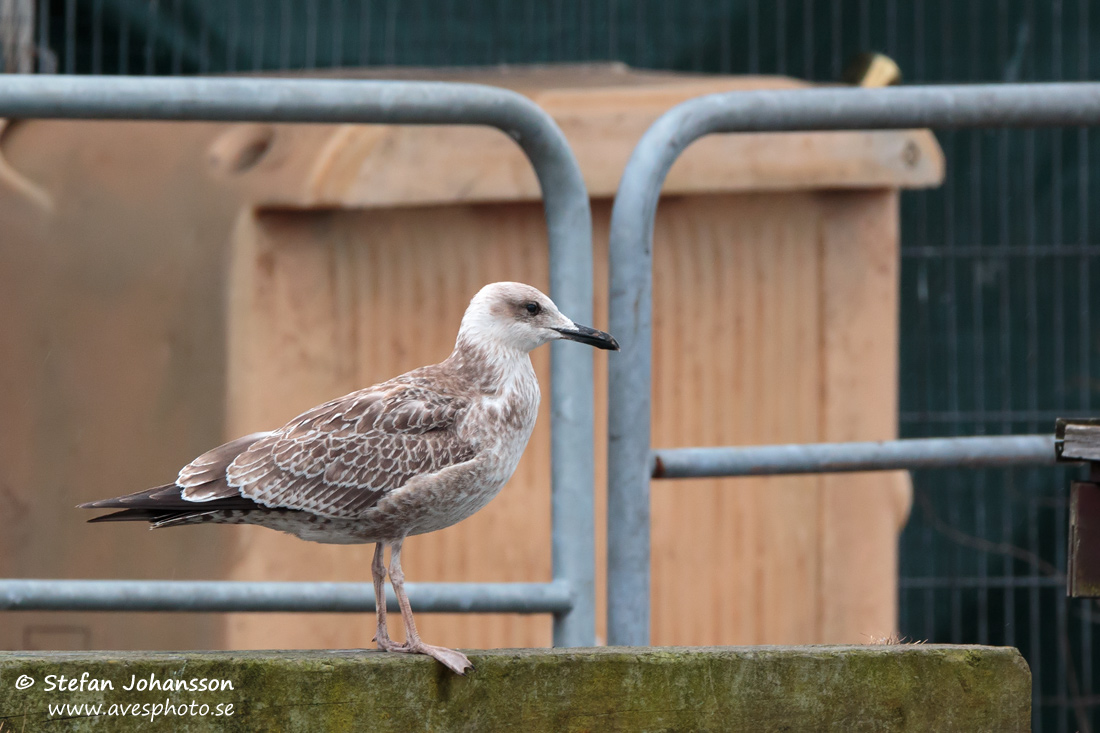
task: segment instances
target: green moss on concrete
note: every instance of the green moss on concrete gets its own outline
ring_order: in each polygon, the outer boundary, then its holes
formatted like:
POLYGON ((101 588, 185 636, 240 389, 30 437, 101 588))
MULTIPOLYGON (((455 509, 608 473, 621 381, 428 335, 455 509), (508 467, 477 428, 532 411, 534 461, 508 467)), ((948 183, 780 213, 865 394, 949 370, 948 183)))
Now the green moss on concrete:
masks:
POLYGON ((918 645, 892 646, 541 649, 469 652, 475 671, 458 678, 429 658, 366 651, 208 652, 0 652, 0 731, 309 731, 675 731, 786 730, 891 731, 1029 731, 1031 675, 1019 652, 1010 648, 918 645), (51 721, 49 703, 162 703, 166 697, 177 703, 234 704, 233 717, 81 717, 51 721), (132 676, 147 679, 151 673, 159 679, 227 679, 233 682, 233 691, 195 692, 123 691, 132 676), (46 692, 44 680, 51 674, 80 679, 81 672, 114 682, 114 691, 46 692), (36 680, 33 687, 18 691, 16 681, 24 674, 36 680))

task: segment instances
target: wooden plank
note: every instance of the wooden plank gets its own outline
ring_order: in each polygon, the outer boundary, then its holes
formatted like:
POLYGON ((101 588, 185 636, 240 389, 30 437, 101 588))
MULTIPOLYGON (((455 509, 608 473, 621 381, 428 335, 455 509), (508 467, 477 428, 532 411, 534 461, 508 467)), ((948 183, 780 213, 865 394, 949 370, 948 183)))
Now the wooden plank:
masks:
POLYGON ((1075 598, 1100 598, 1100 484, 1076 481, 1071 483, 1068 569, 1067 567, 1068 596, 1075 598))
MULTIPOLYGON (((296 154, 309 157, 310 168, 283 177, 261 162, 240 181, 255 188, 247 194, 262 205, 372 207, 441 203, 539 199, 538 183, 526 159, 512 142, 495 130, 451 127, 386 128, 349 125, 296 154)), ((933 137, 925 131, 810 133, 800 135, 795 145, 788 134, 710 136, 691 146, 670 171, 665 188, 668 193, 809 190, 820 188, 925 187, 942 179, 942 160, 933 137), (742 164, 730 167, 731 159, 742 164)), ((591 196, 613 196, 622 171, 637 141, 659 115, 679 100, 660 99, 660 104, 646 103, 635 94, 621 100, 621 108, 589 110, 576 100, 547 100, 547 111, 553 113, 579 160, 591 196), (639 110, 636 115, 626 115, 625 110, 639 110)))
MULTIPOLYGON (((235 202, 202 180, 194 153, 210 140, 213 126, 36 121, 15 123, 4 131, 0 152, 9 164, 57 202, 53 209, 38 207, 17 192, 0 188, 0 464, 0 577, 220 579, 227 538, 215 528, 154 533, 139 525, 86 525, 91 513, 74 508, 77 503, 134 491, 171 480, 179 466, 221 438, 224 395, 224 356, 222 255, 235 202)), ((0 648, 192 648, 220 645, 221 622, 214 614, 10 613, 0 623, 0 648)))
MULTIPOLYGON (((235 435, 275 427, 314 404, 445 357, 450 352, 462 313, 470 297, 487 281, 517 279, 546 287, 546 241, 540 205, 519 205, 360 212, 270 212, 240 226, 233 278, 228 434, 235 435)), ((510 485, 483 511, 452 529, 408 540, 404 557, 407 576, 416 581, 448 580, 539 581, 550 579, 548 398, 543 400, 537 429, 510 485)), ((230 576, 238 579, 337 580, 368 582, 372 547, 323 546, 259 528, 239 528, 230 576)), ((342 615, 232 615, 228 618, 228 645, 233 648, 265 648, 276 637, 284 647, 370 647, 372 617, 342 615)), ((548 617, 447 615, 424 615, 417 620, 424 637, 437 643, 463 647, 538 646, 551 643, 548 617)), ((536 368, 546 392, 549 353, 544 349, 533 354, 536 368)))
POLYGON ((1100 424, 1084 424, 1073 422, 1067 422, 1064 427, 1060 457, 1068 459, 1082 459, 1094 461, 1100 461, 1100 424))
MULTIPOLYGON (((653 444, 658 447, 816 441, 819 437, 818 260, 814 239, 822 214, 811 194, 674 197, 662 202, 655 235, 653 444)), ((653 640, 655 644, 798 643, 815 641, 815 608, 803 599, 817 595, 813 560, 819 543, 816 518, 819 493, 815 477, 776 477, 753 479, 720 479, 654 483, 652 491, 653 541, 653 640)))
MULTIPOLYGON (((253 294, 233 305, 231 368, 230 434, 271 427, 309 405, 444 356, 468 294, 490 278, 511 277, 540 283, 545 277, 540 213, 536 207, 497 206, 322 214, 263 214, 256 243, 241 240, 245 253, 235 269, 235 292, 253 294), (409 313, 438 313, 438 320, 412 328, 409 313), (486 221, 497 222, 486 240, 486 221)), ((821 231, 838 196, 767 194, 696 197, 665 200, 656 236, 654 445, 669 446, 822 441, 824 330, 821 231)), ((662 644, 815 642, 823 637, 826 616, 843 615, 848 600, 835 594, 841 591, 881 599, 894 591, 866 587, 883 579, 864 575, 864 561, 828 570, 836 576, 856 576, 830 594, 822 591, 824 564, 815 560, 822 550, 822 479, 816 476, 658 483, 654 491, 654 642, 662 644)), ((530 509, 548 503, 548 426, 543 415, 519 474, 484 512, 450 530, 412 541, 408 575, 418 580, 536 580, 548 578, 549 516, 530 509)), ((309 545, 260 529, 246 529, 232 574, 236 578, 366 580, 369 549, 309 545)), ((295 646, 343 647, 368 645, 371 622, 361 617, 315 617, 236 615, 230 623, 230 646, 261 647, 273 636, 295 646)), ((430 616, 423 620, 424 631, 440 643, 474 646, 536 645, 549 643, 547 619, 430 616)), ((605 238, 610 206, 596 205, 597 273, 606 273, 605 238)), ((889 558, 897 538, 898 520, 863 546, 889 558)), ((606 389, 599 367, 597 454, 603 462, 606 389)), ((599 472, 598 528, 605 523, 604 474, 599 472)), ((873 260, 846 276, 870 278, 881 263, 873 260)), ((858 380, 882 364, 874 360, 852 367, 858 380)), ((892 596, 874 618, 892 617, 892 596)), ((601 558, 599 572, 601 595, 605 570, 601 558)), ((545 355, 535 352, 543 376, 545 355)), ((606 307, 600 287, 599 318, 606 307)))
MULTIPOLYGON (((131 729, 157 733, 194 729, 329 733, 352 730, 374 733, 505 731, 560 733, 568 731, 795 731, 850 730, 918 733, 961 730, 970 733, 1021 733, 1031 729, 1031 672, 1019 651, 1011 647, 927 645, 767 648, 752 647, 672 649, 634 648, 476 651, 469 654, 477 672, 456 679, 426 656, 353 651, 334 655, 324 651, 277 651, 256 653, 130 652, 107 651, 62 654, 0 653, 0 679, 56 677, 110 682, 113 689, 105 694, 97 684, 62 693, 66 704, 76 706, 111 704, 154 712, 131 729), (136 671, 139 682, 151 675, 159 682, 191 679, 232 683, 235 689, 198 692, 194 709, 208 704, 205 726, 180 724, 181 695, 126 688, 136 671)), ((60 694, 41 684, 5 692, 5 733, 47 730, 60 694)), ((95 720, 84 729, 103 729, 95 720)), ((79 730, 84 721, 66 726, 79 730)))
MULTIPOLYGON (((244 170, 224 166, 225 159, 236 160, 232 147, 253 145, 255 141, 229 128, 210 156, 213 173, 258 206, 392 207, 450 202, 529 201, 540 198, 537 181, 520 149, 500 131, 477 127, 356 125, 333 126, 285 125, 249 127, 271 135, 264 153, 244 170)), ((668 194, 895 187, 916 188, 938 185, 943 179, 943 155, 930 131, 892 131, 710 136, 691 146, 670 171, 664 188, 668 194)), ((461 78, 516 88, 542 106, 561 127, 581 166, 587 188, 593 197, 613 196, 625 164, 641 136, 661 114, 677 104, 704 94, 741 90, 802 88, 806 84, 782 77, 737 77, 641 74, 646 83, 637 83, 635 72, 596 70, 577 86, 568 86, 574 75, 533 74, 522 77, 472 74, 461 78)))
MULTIPOLYGON (((871 191, 845 194, 819 193, 823 217, 818 244, 822 258, 822 439, 826 441, 882 440, 896 438, 898 353, 898 195, 892 191, 871 191)), ((906 472, 833 475, 822 476, 821 543, 819 555, 821 627, 818 641, 828 643, 862 643, 894 633, 897 622, 897 537, 908 516, 912 492, 906 472)))

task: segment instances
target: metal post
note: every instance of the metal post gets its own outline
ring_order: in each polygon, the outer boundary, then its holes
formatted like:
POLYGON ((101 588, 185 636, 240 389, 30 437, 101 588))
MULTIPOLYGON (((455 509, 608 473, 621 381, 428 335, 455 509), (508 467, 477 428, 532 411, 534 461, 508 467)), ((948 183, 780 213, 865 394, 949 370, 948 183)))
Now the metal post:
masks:
MULTIPOLYGON (((583 324, 592 322, 592 278, 591 219, 587 193, 578 164, 559 128, 548 114, 521 94, 499 88, 459 83, 281 79, 39 76, 0 78, 0 117, 355 123, 484 125, 498 128, 517 142, 529 159, 538 178, 545 205, 550 251, 550 294, 565 313, 583 324)), ((594 556, 593 355, 581 345, 554 343, 551 358, 553 579, 568 581, 572 595, 571 610, 555 614, 554 642, 558 647, 595 644, 594 556)))
POLYGON ((722 132, 762 132, 812 130, 1096 125, 1100 120, 1100 83, 1066 83, 887 88, 883 89, 823 89, 735 92, 704 96, 678 105, 655 122, 636 147, 624 171, 614 203, 610 234, 610 330, 618 338, 623 352, 609 366, 608 546, 608 642, 617 645, 646 645, 649 639, 649 482, 653 226, 660 191, 668 171, 685 148, 702 136, 722 132))

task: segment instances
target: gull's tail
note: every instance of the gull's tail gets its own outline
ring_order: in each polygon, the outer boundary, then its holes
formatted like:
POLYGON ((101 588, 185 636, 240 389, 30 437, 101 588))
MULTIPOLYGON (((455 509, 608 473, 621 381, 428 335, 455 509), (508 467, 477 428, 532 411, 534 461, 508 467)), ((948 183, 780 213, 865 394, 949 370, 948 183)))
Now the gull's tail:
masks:
POLYGON ((158 527, 189 523, 202 517, 208 520, 213 514, 223 510, 249 511, 259 508, 256 503, 240 494, 236 488, 228 485, 225 475, 228 467, 235 458, 268 433, 254 433, 219 446, 198 457, 182 470, 177 481, 126 495, 80 504, 77 508, 90 509, 115 509, 120 511, 90 519, 91 523, 121 521, 147 521, 158 527))

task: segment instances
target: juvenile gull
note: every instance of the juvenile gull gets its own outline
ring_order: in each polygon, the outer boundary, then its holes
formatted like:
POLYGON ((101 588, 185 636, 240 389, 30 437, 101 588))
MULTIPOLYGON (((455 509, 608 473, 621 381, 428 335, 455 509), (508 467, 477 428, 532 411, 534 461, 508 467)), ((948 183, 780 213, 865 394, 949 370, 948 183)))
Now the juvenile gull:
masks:
POLYGON ((377 644, 383 650, 430 655, 460 675, 473 666, 461 652, 425 644, 418 635, 403 583, 401 551, 404 538, 445 528, 468 517, 489 503, 513 474, 532 431, 541 394, 528 352, 553 339, 569 339, 604 349, 619 349, 611 335, 570 321, 540 290, 520 283, 502 282, 487 285, 472 299, 462 319, 454 350, 447 359, 315 407, 275 431, 254 433, 208 451, 183 468, 175 482, 125 496, 83 504, 82 508, 122 509, 89 521, 150 521, 152 528, 207 523, 254 524, 293 534, 304 540, 336 544, 376 543, 371 567, 377 607, 377 644), (400 606, 408 640, 400 645, 389 638, 386 622, 384 550, 390 548, 389 577, 400 606))

